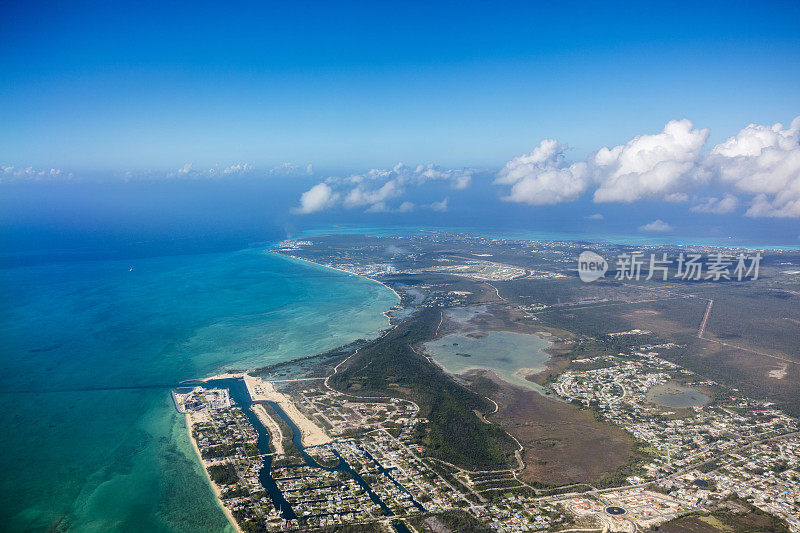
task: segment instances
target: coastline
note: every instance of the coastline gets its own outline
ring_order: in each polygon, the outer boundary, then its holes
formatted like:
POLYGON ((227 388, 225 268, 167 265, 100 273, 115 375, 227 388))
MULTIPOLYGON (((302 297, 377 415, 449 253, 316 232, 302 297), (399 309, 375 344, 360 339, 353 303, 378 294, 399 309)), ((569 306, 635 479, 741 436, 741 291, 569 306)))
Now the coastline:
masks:
MULTIPOLYGON (((248 393, 253 401, 275 401, 300 430, 301 440, 305 446, 313 446, 328 443, 330 439, 326 432, 302 414, 286 396, 274 390, 269 382, 264 382, 259 378, 249 375, 247 371, 224 371, 208 377, 184 380, 181 384, 194 381, 205 383, 215 380, 234 379, 242 379, 245 383, 248 393), (254 385, 261 385, 269 383, 268 387, 256 391, 254 385)), ((221 491, 211 479, 192 432, 195 422, 191 413, 184 413, 186 424, 192 446, 219 505, 236 533, 244 533, 230 510, 226 507, 221 498, 221 491)), ((398 292, 380 280, 308 260, 279 253, 273 250, 267 251, 287 259, 307 263, 353 276, 360 277, 379 284, 391 291, 397 299, 397 303, 381 313, 387 319, 387 326, 380 331, 379 336, 394 326, 389 313, 392 308, 402 303, 402 298, 398 292)), ((259 404, 254 403, 253 410, 256 415, 269 430, 277 429, 276 436, 269 432, 277 453, 282 452, 282 442, 283 436, 278 425, 259 404), (273 424, 268 424, 266 417, 273 424)), ((314 354, 307 357, 319 355, 314 354)))
MULTIPOLYGON (((331 439, 323 429, 303 414, 289 397, 275 390, 273 383, 246 374, 243 378, 248 392, 253 402, 268 401, 276 403, 296 426, 300 430, 302 443, 306 448, 329 443, 331 439)), ((257 410, 256 415, 260 417, 257 410)))
POLYGON ((206 478, 214 493, 219 506, 223 511, 233 529, 238 533, 244 533, 233 515, 230 509, 225 506, 221 498, 221 491, 217 485, 212 481, 209 474, 196 441, 193 434, 193 429, 195 421, 191 413, 185 413, 185 418, 190 441, 197 457, 201 464, 206 478))
MULTIPOLYGON (((287 258, 319 266, 324 268, 333 270, 344 273, 349 275, 363 278, 379 284, 393 292, 398 299, 398 303, 402 303, 402 298, 396 290, 379 280, 371 277, 334 267, 310 260, 294 256, 281 253, 275 250, 267 250, 271 253, 287 258)), ((386 316, 387 311, 383 313, 386 316)))

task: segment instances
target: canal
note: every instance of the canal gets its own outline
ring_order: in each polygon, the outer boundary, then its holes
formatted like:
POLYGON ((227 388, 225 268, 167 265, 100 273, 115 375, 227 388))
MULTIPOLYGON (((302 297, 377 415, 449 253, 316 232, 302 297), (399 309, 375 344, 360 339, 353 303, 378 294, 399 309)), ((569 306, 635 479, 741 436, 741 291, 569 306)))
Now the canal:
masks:
MULTIPOLYGON (((242 408, 243 412, 258 434, 257 448, 264 457, 264 465, 259 474, 259 480, 270 497, 273 504, 280 512, 283 518, 287 520, 297 519, 297 516, 279 488, 271 473, 271 468, 273 459, 270 448, 270 437, 269 432, 251 408, 253 403, 245 384, 242 379, 225 379, 221 380, 213 380, 200 384, 206 388, 228 388, 231 399, 242 408)), ((344 472, 355 480, 359 484, 369 497, 381 510, 385 516, 394 516, 394 513, 337 451, 332 451, 339 460, 338 465, 331 467, 327 467, 320 464, 307 452, 302 442, 302 434, 297 426, 276 402, 262 402, 271 406, 275 411, 292 430, 292 440, 294 445, 299 451, 306 466, 328 471, 344 472)), ((397 482, 389 476, 392 481, 397 482)))

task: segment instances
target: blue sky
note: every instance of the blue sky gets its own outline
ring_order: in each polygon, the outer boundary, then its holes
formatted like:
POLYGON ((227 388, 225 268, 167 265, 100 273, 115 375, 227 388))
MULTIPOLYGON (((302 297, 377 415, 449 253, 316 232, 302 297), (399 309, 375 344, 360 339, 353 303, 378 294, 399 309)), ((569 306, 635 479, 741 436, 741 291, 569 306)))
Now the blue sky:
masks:
POLYGON ((619 144, 640 133, 659 131, 668 120, 685 118, 711 130, 709 141, 720 141, 750 123, 790 122, 800 111, 800 5, 796 2, 735 2, 671 3, 655 6, 625 3, 527 2, 389 4, 378 2, 328 4, 294 2, 241 4, 195 3, 2 2, 0 19, 0 159, 5 165, 66 168, 75 173, 178 168, 188 162, 202 166, 243 162, 264 166, 290 162, 338 171, 432 162, 448 166, 499 167, 516 155, 530 151, 542 138, 552 137, 568 144, 577 159, 602 146, 619 144))
MULTIPOLYGON (((71 228, 90 236, 121 223, 138 239, 141 226, 172 240, 172 228, 205 228, 197 239, 269 225, 279 233, 324 223, 413 224, 517 228, 538 231, 687 237, 798 245, 800 237, 800 2, 674 2, 666 3, 562 2, 314 3, 42 2, 0 2, 0 220, 20 243, 34 226, 56 241, 71 228), (163 219, 167 206, 174 207, 176 219, 163 219)), ((255 229, 242 242, 260 239, 255 229)))

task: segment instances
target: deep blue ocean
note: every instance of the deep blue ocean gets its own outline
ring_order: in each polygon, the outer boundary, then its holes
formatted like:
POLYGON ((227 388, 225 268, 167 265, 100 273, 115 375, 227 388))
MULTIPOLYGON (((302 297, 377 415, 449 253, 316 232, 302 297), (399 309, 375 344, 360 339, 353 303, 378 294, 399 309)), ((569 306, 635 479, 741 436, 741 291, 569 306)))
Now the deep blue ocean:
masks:
POLYGON ((51 261, 0 269, 3 304, 0 310, 0 397, 3 403, 0 448, 0 497, 4 503, 0 511, 0 523, 9 531, 61 529, 79 531, 221 531, 228 527, 191 448, 182 416, 175 411, 168 391, 180 380, 207 376, 226 368, 250 368, 313 354, 378 332, 388 324, 382 313, 398 301, 391 291, 371 281, 271 254, 262 246, 236 251, 137 258, 51 261))

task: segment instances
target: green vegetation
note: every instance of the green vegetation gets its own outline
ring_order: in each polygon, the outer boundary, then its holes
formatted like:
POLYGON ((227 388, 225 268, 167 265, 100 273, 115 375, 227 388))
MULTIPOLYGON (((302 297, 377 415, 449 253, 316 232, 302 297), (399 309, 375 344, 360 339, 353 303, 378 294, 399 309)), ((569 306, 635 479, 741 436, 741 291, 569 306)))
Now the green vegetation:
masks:
POLYGON ((407 321, 378 339, 362 347, 346 368, 329 379, 330 386, 347 393, 363 396, 394 396, 411 400, 419 405, 421 416, 429 420, 420 436, 430 455, 467 468, 494 468, 507 466, 517 445, 499 426, 482 423, 472 410, 487 412, 493 410, 486 399, 454 382, 450 377, 411 348, 433 337, 440 317, 440 310, 429 308, 420 312, 414 319, 407 321))
MULTIPOLYGON (((283 437, 282 442, 284 454, 288 456, 290 460, 289 463, 295 462, 293 458, 300 458, 301 454, 294 444, 293 439, 293 432, 291 428, 272 406, 265 402, 258 402, 264 408, 267 413, 278 425, 281 431, 283 437)), ((274 452, 274 450, 271 443, 270 446, 271 451, 274 452)))
POLYGON ((490 379, 484 376, 479 376, 471 380, 471 386, 473 390, 482 395, 488 397, 493 395, 500 389, 499 385, 490 379))
POLYGON ((458 510, 452 510, 436 515, 436 519, 452 531, 471 533, 487 533, 492 531, 492 529, 480 522, 471 515, 464 511, 458 510))
POLYGON ((249 495, 249 491, 245 487, 241 486, 236 486, 236 487, 226 491, 221 494, 221 499, 228 499, 242 497, 249 495))
POLYGON ((217 484, 224 485, 233 484, 238 482, 238 476, 234 465, 230 463, 225 463, 221 464, 208 466, 208 472, 211 479, 217 484))
POLYGON ((232 513, 237 522, 245 533, 263 533, 267 531, 263 522, 264 521, 255 521, 249 520, 249 515, 243 511, 237 510, 233 510, 232 513))
POLYGON ((789 533, 789 529, 784 521, 755 507, 743 500, 736 499, 732 506, 724 505, 712 511, 696 511, 665 523, 659 527, 659 531, 666 533, 688 533, 712 531, 731 533, 759 533, 767 531, 773 533, 789 533))

